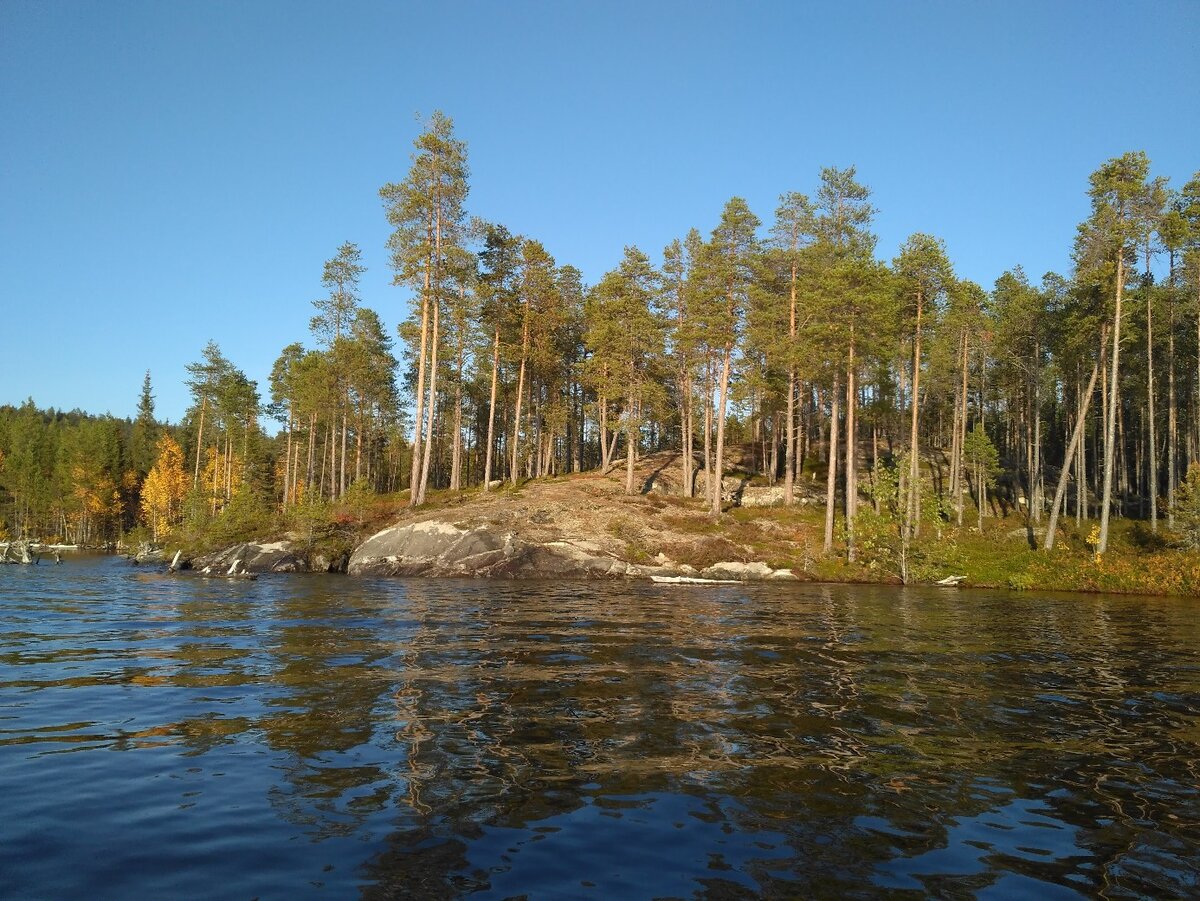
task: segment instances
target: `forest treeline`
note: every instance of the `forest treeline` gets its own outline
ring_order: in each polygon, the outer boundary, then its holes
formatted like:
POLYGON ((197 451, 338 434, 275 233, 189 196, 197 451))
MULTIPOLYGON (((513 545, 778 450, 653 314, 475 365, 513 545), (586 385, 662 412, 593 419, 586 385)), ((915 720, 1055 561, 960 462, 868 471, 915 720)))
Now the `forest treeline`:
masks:
POLYGON ((716 516, 722 510, 724 477, 752 447, 755 471, 790 503, 818 480, 825 497, 825 548, 855 558, 860 516, 890 517, 905 544, 932 520, 960 524, 989 510, 989 492, 1036 524, 1048 520, 1045 545, 1052 545, 1058 516, 1098 519, 1095 547, 1104 553, 1112 515, 1172 526, 1188 468, 1200 461, 1200 171, 1177 190, 1137 151, 1103 162, 1085 183, 1092 209, 1074 236, 1072 273, 1031 278, 1016 265, 988 289, 956 276, 944 241, 930 234, 912 234, 891 261, 878 259, 871 194, 853 167, 822 169, 807 193, 786 192, 764 222, 741 198, 730 198, 712 230, 683 232, 655 257, 630 245, 615 268, 589 287, 576 267, 557 261, 539 240, 468 215, 468 155, 449 118, 435 113, 418 136, 406 178, 380 189, 394 281, 413 298, 395 341, 360 297, 361 253, 353 242, 338 247, 321 272, 324 294, 311 308, 311 343, 283 347, 266 388, 256 385, 211 342, 188 369, 192 406, 176 427, 156 422, 148 374, 135 421, 42 411, 32 405, 0 408, 0 505, 10 534, 108 541, 139 524, 158 538, 178 527, 266 513, 281 517, 355 496, 406 491, 410 505, 425 504, 430 489, 494 489, 528 479, 623 466, 628 492, 635 492, 638 455, 679 449, 678 483, 716 516), (279 423, 270 437, 262 428, 263 416, 279 423))

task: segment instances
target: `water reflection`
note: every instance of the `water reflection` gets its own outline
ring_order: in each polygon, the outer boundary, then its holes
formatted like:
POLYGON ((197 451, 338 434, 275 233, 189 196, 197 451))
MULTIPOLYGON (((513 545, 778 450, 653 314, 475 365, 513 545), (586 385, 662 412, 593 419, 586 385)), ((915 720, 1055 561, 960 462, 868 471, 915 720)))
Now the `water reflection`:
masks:
POLYGON ((381 897, 691 897, 912 895, 1189 895, 1200 891, 1200 791, 1196 763, 1200 734, 1200 619, 1193 601, 817 586, 713 587, 352 580, 296 576, 230 584, 151 575, 99 560, 13 575, 0 600, 0 792, 10 813, 0 864, 14 895, 75 894, 100 879, 117 894, 292 896, 323 891, 381 897))

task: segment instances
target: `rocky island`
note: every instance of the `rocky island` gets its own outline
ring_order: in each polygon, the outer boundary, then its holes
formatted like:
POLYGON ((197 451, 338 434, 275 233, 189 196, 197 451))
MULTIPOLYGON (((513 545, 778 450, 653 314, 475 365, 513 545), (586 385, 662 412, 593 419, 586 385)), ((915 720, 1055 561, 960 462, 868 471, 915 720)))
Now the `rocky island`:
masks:
MULTIPOLYGON (((625 495, 619 477, 599 472, 531 481, 517 487, 500 486, 433 498, 429 504, 415 509, 402 508, 393 522, 364 536, 347 555, 307 548, 294 533, 269 541, 240 542, 191 559, 192 568, 220 572, 238 562, 248 572, 343 571, 356 576, 413 576, 529 578, 632 578, 730 580, 798 578, 792 567, 780 563, 791 555, 798 563, 810 559, 808 530, 782 527, 771 519, 725 516, 723 524, 710 518, 700 502, 683 498, 677 478, 678 454, 664 453, 643 458, 637 468, 645 494, 625 495)), ((778 493, 773 487, 753 487, 749 473, 733 474, 724 481, 725 499, 738 510, 774 502, 778 493)))

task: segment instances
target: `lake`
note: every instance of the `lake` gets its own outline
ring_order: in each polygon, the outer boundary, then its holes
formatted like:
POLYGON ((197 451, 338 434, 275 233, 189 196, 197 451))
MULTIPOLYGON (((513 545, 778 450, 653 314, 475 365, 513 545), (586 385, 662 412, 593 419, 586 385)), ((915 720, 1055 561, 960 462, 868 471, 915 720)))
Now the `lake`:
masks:
POLYGON ((292 575, 233 582, 166 576, 108 557, 69 557, 62 566, 0 567, 0 895, 12 898, 446 898, 1039 897, 1200 895, 1200 604, 1195 600, 800 584, 681 586, 615 582, 569 583, 391 580, 292 575))

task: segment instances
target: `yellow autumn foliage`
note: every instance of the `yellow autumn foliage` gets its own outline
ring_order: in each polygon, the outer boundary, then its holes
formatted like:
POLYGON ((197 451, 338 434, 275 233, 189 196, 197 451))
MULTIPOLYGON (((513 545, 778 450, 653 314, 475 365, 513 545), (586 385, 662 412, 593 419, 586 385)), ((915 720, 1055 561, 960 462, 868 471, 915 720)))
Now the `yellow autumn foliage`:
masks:
POLYGON ((168 435, 164 434, 159 440, 157 447, 158 457, 142 486, 141 505, 143 520, 151 529, 154 541, 169 533, 172 526, 178 523, 182 510, 182 502, 188 490, 188 480, 183 468, 183 457, 181 447, 168 435))

